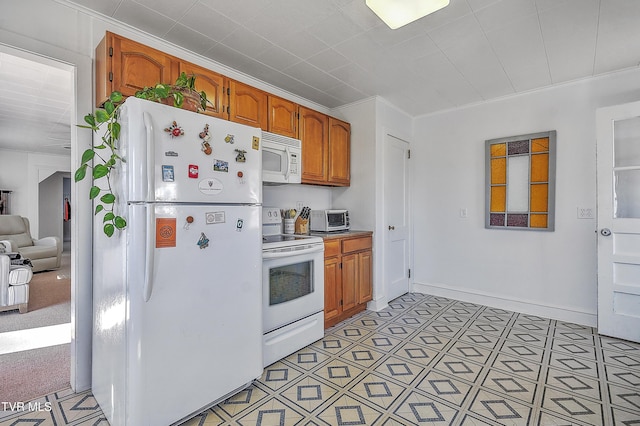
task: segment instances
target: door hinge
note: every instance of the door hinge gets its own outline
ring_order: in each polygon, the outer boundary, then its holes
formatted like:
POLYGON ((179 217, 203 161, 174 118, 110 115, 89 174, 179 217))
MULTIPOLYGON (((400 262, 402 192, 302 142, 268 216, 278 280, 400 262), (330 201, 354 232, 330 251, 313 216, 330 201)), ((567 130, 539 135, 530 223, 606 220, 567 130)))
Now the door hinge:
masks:
POLYGON ((109 81, 112 82, 113 82, 113 72, 109 72, 109 81))
POLYGON ((342 269, 342 261, 339 265, 339 268, 342 269))
POLYGON ((408 269, 408 278, 411 278, 411 269, 408 269))
POLYGON ((410 159, 411 157, 411 153, 410 148, 408 151, 407 149, 407 153, 408 157, 406 158, 410 159))
POLYGON ((113 47, 110 47, 109 50, 109 56, 112 57, 113 57, 113 47))
POLYGON ((340 306, 343 306, 343 301, 341 298, 340 302, 340 306))

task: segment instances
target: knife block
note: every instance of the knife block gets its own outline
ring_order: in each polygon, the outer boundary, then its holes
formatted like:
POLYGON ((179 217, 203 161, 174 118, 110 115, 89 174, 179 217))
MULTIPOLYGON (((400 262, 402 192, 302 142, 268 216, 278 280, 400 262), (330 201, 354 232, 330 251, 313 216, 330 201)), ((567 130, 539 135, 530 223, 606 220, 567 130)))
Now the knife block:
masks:
POLYGON ((309 219, 303 219, 299 217, 298 217, 295 222, 295 234, 300 234, 304 235, 309 234, 309 219))

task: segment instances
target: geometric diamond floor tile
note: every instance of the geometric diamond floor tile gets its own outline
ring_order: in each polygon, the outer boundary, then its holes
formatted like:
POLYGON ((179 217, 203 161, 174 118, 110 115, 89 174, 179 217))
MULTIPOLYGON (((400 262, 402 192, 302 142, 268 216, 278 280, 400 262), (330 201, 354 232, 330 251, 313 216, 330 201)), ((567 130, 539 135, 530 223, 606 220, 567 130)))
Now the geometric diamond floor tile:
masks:
POLYGON ((375 374, 369 374, 361 379, 348 391, 352 394, 358 395, 363 399, 376 405, 386 410, 398 397, 406 388, 388 380, 383 376, 375 374))
POLYGON ((414 381, 424 370, 422 366, 394 356, 390 356, 383 361, 374 371, 388 378, 392 378, 408 385, 414 381))
POLYGON ((232 417, 237 415, 249 407, 255 404, 269 395, 266 392, 254 384, 252 385, 232 396, 216 406, 215 408, 223 412, 229 416, 232 417))
POLYGON ((313 375, 326 380, 332 383, 338 388, 343 389, 363 373, 364 370, 348 363, 340 359, 335 359, 330 362, 322 366, 313 372, 313 375))
POLYGON ((640 412, 640 388, 636 388, 634 389, 617 386, 611 384, 608 386, 611 404, 619 408, 640 412))
POLYGON ((580 395, 586 397, 600 400, 602 396, 599 381, 595 379, 566 372, 566 371, 553 368, 549 368, 546 381, 546 384, 558 388, 560 390, 580 395))
POLYGON ((613 384, 617 384, 623 386, 629 387, 633 389, 640 389, 640 369, 625 369, 609 366, 605 366, 608 381, 613 384))
MULTIPOLYGON (((261 377, 247 388, 185 422, 182 426, 294 425, 299 426, 374 425, 395 426, 452 424, 457 426, 502 425, 640 425, 640 344, 598 335, 594 328, 441 297, 410 293, 388 303, 388 307, 378 312, 364 311, 326 330, 323 338, 265 368, 261 377)), ((89 391, 78 394, 66 389, 36 400, 51 403, 51 411, 0 411, 0 425, 108 426, 103 414, 89 391)), ((167 390, 168 398, 186 389, 167 390)))
POLYGON ((347 395, 343 395, 335 401, 329 407, 322 411, 317 415, 318 419, 325 421, 328 425, 336 426, 359 425, 371 425, 381 417, 382 412, 371 407, 359 401, 354 399, 347 395))
POLYGON ((419 392, 414 391, 410 393, 394 411, 395 415, 407 421, 409 425, 425 424, 432 425, 451 425, 458 414, 458 410, 440 402, 436 401, 432 398, 419 392))
POLYGON ((339 353, 345 350, 350 346, 354 345, 354 341, 343 339, 333 334, 325 333, 325 337, 322 339, 310 345, 309 349, 316 349, 322 351, 326 353, 333 354, 339 353))
POLYGON ((458 337, 462 341, 466 342, 469 344, 483 347, 490 350, 494 348, 499 340, 498 336, 490 334, 475 330, 468 330, 458 337))
POLYGON ((526 380, 522 378, 496 369, 491 369, 482 383, 483 388, 488 389, 505 396, 518 399, 526 403, 533 403, 537 387, 537 383, 526 380))
POLYGON ((413 336, 412 343, 423 345, 433 350, 440 351, 444 349, 449 343, 450 339, 443 336, 435 334, 435 333, 423 331, 413 336))
POLYGON ((450 348, 447 353, 479 363, 485 363, 491 355, 492 351, 481 346, 473 344, 463 341, 458 341, 450 348))
POLYGON ((533 346, 527 345, 522 343, 518 343, 510 341, 505 341, 502 345, 499 350, 504 353, 513 356, 520 357, 529 361, 538 363, 542 362, 543 357, 545 352, 544 348, 533 346))
POLYGON ((599 378, 599 373, 596 362, 571 356, 565 353, 555 352, 552 351, 549 365, 553 367, 567 371, 573 374, 577 374, 587 376, 594 378, 599 378))
POLYGON ((285 358, 287 362, 297 367, 308 371, 313 369, 324 362, 330 358, 330 356, 322 352, 316 350, 312 347, 307 347, 285 358))
POLYGON ((246 414, 237 420, 238 424, 245 426, 261 426, 284 425, 295 425, 305 418, 302 413, 286 405, 277 399, 273 398, 268 400, 263 404, 253 408, 246 414))
MULTIPOLYGON (((222 417, 214 410, 206 410, 206 411, 183 423, 181 426, 220 426, 228 424, 226 420, 222 417)), ((105 421, 105 426, 107 426, 106 419, 105 421)), ((92 426, 95 424, 91 423, 92 426)), ((99 424, 95 426, 101 425, 99 424)))
POLYGON ((464 382, 438 372, 434 370, 430 370, 427 374, 416 386, 416 388, 426 393, 447 401, 457 406, 462 406, 472 387, 471 385, 464 382))
POLYGON ((492 367, 506 372, 512 374, 517 375, 532 381, 537 382, 541 368, 541 365, 520 358, 514 357, 501 353, 499 353, 492 365, 492 367))
POLYGON ((502 424, 517 425, 529 425, 532 412, 531 408, 523 404, 496 394, 490 393, 481 389, 473 399, 470 409, 475 413, 502 424))
POLYGON ((542 404, 542 408, 549 410, 562 415, 570 417, 588 424, 598 425, 603 424, 604 420, 603 418, 604 414, 602 404, 598 402, 565 392, 558 391, 549 387, 545 387, 542 404))
POLYGON ((434 369, 448 375, 452 375, 456 378, 466 380, 473 383, 478 377, 482 371, 483 367, 466 359, 454 357, 446 354, 434 365, 434 369))
POLYGON ((629 411, 612 407, 612 415, 615 425, 640 425, 640 411, 629 411))
POLYGON ((386 334, 376 332, 368 335, 364 338, 359 341, 363 344, 368 345, 379 351, 390 352, 397 346, 404 342, 403 340, 391 336, 386 334))
POLYGON ((259 380, 259 383, 275 391, 282 388, 287 387, 299 377, 303 374, 302 373, 281 361, 279 361, 265 368, 262 376, 259 380))
POLYGON ((374 364, 386 355, 386 353, 374 350, 372 348, 360 345, 355 345, 350 348, 340 356, 340 358, 351 362, 356 364, 362 368, 367 368, 374 364))
POLYGON ((310 413, 337 394, 338 390, 333 387, 321 382, 313 377, 305 377, 294 385, 287 389, 280 392, 280 395, 290 401, 302 410, 310 413))
POLYGON ((565 340, 558 339, 554 339, 552 346, 552 351, 560 353, 564 353, 574 357, 578 357, 581 359, 596 360, 596 352, 595 347, 587 344, 579 343, 574 342, 565 340))
POLYGON ((409 342, 399 347, 395 350, 394 354, 400 357, 417 363, 422 366, 425 366, 431 363, 438 354, 438 352, 426 347, 425 347, 409 342))

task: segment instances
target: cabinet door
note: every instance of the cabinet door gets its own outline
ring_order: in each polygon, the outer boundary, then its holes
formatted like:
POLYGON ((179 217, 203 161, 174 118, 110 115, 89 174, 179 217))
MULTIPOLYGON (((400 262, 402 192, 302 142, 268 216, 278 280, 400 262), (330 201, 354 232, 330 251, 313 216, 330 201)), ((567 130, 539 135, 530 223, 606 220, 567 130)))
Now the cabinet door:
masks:
POLYGON ((174 84, 178 75, 179 61, 174 57, 136 42, 108 32, 107 37, 111 39, 112 55, 112 90, 120 91, 125 96, 133 96, 138 90, 161 83, 174 84))
POLYGON ((358 281, 359 303, 364 303, 372 300, 372 252, 369 251, 358 253, 358 281))
POLYGON ((350 124, 331 117, 329 117, 329 148, 328 171, 328 183, 338 186, 349 186, 350 182, 350 124))
POLYGON ((340 304, 342 296, 342 281, 339 258, 337 257, 333 257, 325 259, 324 282, 324 300, 325 322, 339 315, 342 311, 340 304))
POLYGON ((312 183, 327 184, 327 179, 328 139, 328 117, 316 111, 300 106, 299 109, 299 136, 302 142, 302 183, 312 183))
POLYGON ((342 309, 345 311, 352 308, 358 304, 358 275, 357 254, 351 254, 342 256, 342 309))
POLYGON ((267 103, 268 97, 266 93, 258 89, 230 79, 229 84, 230 91, 229 100, 229 120, 254 127, 259 127, 265 131, 268 125, 267 112, 267 103))
POLYGON ((274 133, 294 138, 298 138, 298 130, 297 126, 298 120, 298 107, 296 103, 275 96, 269 95, 268 98, 268 131, 274 133))
POLYGON ((196 90, 205 92, 209 101, 205 113, 206 114, 214 117, 227 119, 226 111, 226 107, 228 103, 228 96, 224 88, 225 77, 200 66, 186 62, 180 60, 179 67, 179 73, 183 72, 189 76, 196 75, 195 86, 196 90))

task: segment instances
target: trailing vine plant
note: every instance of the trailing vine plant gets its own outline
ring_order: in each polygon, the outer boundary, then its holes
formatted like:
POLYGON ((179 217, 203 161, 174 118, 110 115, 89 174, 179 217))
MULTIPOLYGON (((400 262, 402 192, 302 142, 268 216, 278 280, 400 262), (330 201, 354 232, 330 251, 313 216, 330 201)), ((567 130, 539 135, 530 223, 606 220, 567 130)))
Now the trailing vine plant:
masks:
MULTIPOLYGON (((119 91, 113 91, 103 107, 96 109, 95 113, 90 113, 84 116, 85 125, 78 125, 78 127, 91 129, 94 133, 99 134, 100 139, 83 152, 79 168, 75 171, 74 180, 78 182, 84 179, 90 168, 93 184, 89 191, 89 199, 97 200, 93 215, 103 214, 103 232, 110 238, 116 230, 124 230, 127 225, 126 219, 115 211, 116 199, 111 182, 111 174, 120 162, 127 161, 118 153, 118 143, 121 127, 118 121, 119 109, 125 99, 119 91), (104 128, 103 134, 98 133, 104 128)), ((199 112, 206 110, 208 102, 205 92, 196 92, 195 87, 195 76, 181 73, 174 85, 158 84, 152 87, 146 87, 137 92, 135 96, 143 99, 171 104, 175 107, 182 108, 186 106, 199 112)))

